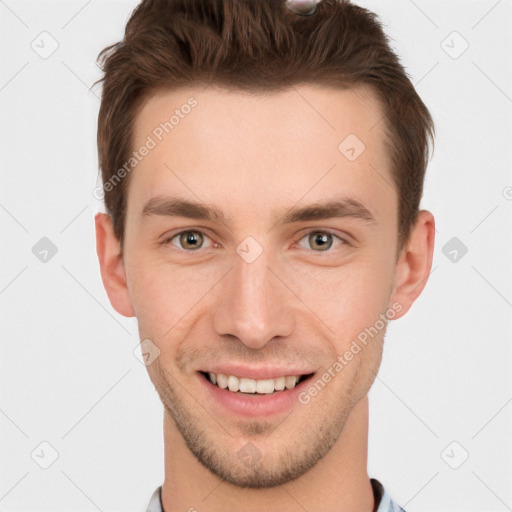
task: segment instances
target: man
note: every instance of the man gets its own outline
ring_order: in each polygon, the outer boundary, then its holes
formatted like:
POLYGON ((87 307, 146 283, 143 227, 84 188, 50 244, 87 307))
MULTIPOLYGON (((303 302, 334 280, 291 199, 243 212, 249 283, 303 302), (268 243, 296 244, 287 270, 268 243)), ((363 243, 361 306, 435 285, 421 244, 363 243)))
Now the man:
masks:
POLYGON ((164 406, 165 481, 154 493, 147 511, 245 511, 386 512, 400 510, 377 479, 367 476, 368 393, 380 366, 387 322, 405 315, 425 286, 431 267, 435 232, 432 213, 418 210, 434 127, 430 114, 413 88, 373 13, 345 1, 323 0, 315 6, 271 0, 143 0, 128 21, 124 40, 100 54, 105 73, 98 125, 98 145, 107 213, 96 214, 97 249, 103 282, 113 307, 124 316, 136 316, 147 370, 164 406))

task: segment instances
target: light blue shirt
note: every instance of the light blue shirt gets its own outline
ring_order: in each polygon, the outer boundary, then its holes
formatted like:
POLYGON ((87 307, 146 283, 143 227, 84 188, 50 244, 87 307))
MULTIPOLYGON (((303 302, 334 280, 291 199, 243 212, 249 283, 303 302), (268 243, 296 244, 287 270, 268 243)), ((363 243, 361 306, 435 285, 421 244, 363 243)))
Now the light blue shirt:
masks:
MULTIPOLYGON (((373 512, 405 512, 405 510, 393 502, 383 486, 378 480, 371 478, 370 480, 373 490, 375 502, 375 506, 373 512)), ((148 505, 146 512, 163 512, 161 500, 161 485, 154 492, 148 505)))

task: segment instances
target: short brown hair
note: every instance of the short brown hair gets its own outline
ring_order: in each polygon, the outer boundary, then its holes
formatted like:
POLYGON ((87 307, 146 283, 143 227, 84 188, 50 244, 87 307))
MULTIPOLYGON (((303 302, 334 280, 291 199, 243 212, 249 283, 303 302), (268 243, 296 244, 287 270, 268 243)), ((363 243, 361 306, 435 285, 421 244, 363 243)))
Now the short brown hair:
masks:
MULTIPOLYGON (((361 85, 370 86, 383 108, 392 177, 399 196, 399 248, 408 240, 411 228, 417 218, 429 156, 429 142, 434 143, 434 123, 428 110, 416 92, 397 56, 392 50, 378 18, 375 14, 346 0, 321 0, 312 16, 301 16, 287 8, 284 0, 143 0, 133 12, 126 26, 124 39, 102 50, 97 59, 105 75, 95 83, 102 82, 102 95, 97 134, 99 165, 105 185, 132 154, 132 129, 138 106, 157 90, 212 83, 229 89, 266 93, 280 90, 303 83, 313 83, 341 89, 361 85)), ((112 218, 115 235, 123 244, 129 174, 117 186, 105 188, 104 199, 107 212, 112 218)))

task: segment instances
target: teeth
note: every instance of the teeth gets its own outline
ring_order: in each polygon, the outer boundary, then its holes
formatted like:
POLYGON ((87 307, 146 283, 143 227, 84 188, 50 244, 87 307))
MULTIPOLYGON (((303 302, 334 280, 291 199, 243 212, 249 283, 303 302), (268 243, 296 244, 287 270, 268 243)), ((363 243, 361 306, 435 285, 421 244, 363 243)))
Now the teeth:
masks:
POLYGON ((237 377, 233 376, 228 376, 228 387, 230 391, 235 392, 239 390, 239 380, 237 377))
POLYGON ((266 394, 271 394, 275 391, 282 391, 286 389, 293 389, 297 384, 300 376, 284 376, 274 379, 260 379, 240 378, 231 375, 227 376, 223 374, 216 374, 209 371, 208 375, 211 382, 219 387, 223 389, 229 389, 229 391, 234 392, 266 394))
POLYGON ((246 378, 240 378, 240 386, 239 390, 242 392, 247 393, 255 393, 257 389, 257 384, 255 380, 246 378))
POLYGON ((298 377, 290 376, 286 376, 285 379, 285 385, 287 389, 291 389, 294 388, 297 383, 298 379, 298 377))
POLYGON ((257 380, 256 383, 256 392, 262 394, 269 394, 274 392, 274 383, 273 379, 263 379, 261 380, 257 380))
POLYGON ((224 389, 228 387, 228 378, 226 375, 222 374, 217 374, 216 376, 217 384, 219 387, 224 389))
POLYGON ((281 391, 285 389, 286 377, 280 377, 274 380, 274 387, 276 391, 281 391))

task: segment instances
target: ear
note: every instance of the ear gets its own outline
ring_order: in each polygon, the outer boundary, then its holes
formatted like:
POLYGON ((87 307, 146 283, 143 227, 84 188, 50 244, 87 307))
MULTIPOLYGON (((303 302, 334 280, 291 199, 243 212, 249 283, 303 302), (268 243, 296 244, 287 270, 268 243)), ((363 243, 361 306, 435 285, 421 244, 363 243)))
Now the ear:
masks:
POLYGON ((393 319, 401 318, 410 308, 415 300, 419 297, 427 282, 431 270, 433 255, 435 235, 435 221, 432 213, 426 210, 420 210, 418 218, 412 230, 408 241, 403 248, 396 263, 395 272, 394 285, 389 304, 398 303, 402 305, 402 309, 393 319))
POLYGON ((95 217, 96 239, 96 249, 99 261, 101 275, 103 284, 113 308, 120 314, 127 317, 133 317, 135 314, 127 286, 123 258, 121 254, 121 246, 120 242, 114 233, 112 219, 108 214, 102 213, 97 213, 95 217))

